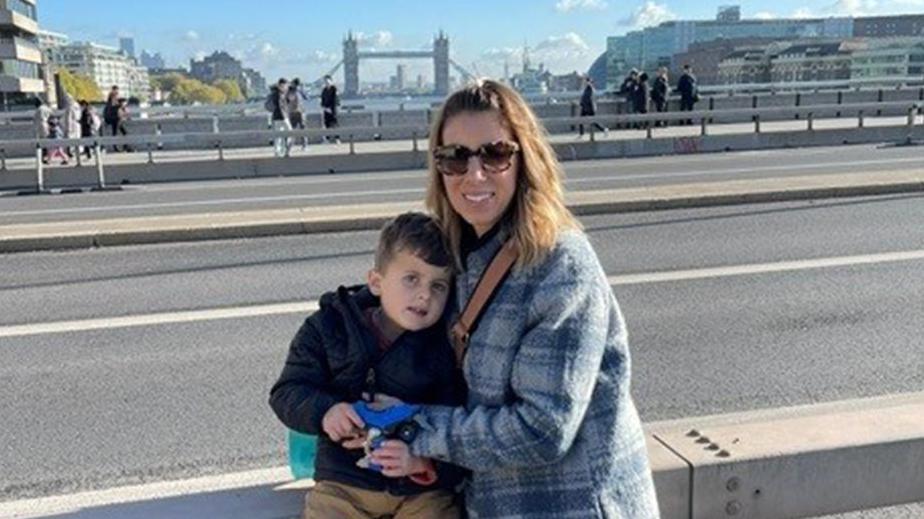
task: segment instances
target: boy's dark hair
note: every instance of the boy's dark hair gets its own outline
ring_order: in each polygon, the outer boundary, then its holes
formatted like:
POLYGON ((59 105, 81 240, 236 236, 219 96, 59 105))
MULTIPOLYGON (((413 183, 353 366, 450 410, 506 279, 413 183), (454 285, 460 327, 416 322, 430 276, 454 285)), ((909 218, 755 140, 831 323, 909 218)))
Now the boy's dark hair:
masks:
POLYGON ((406 212, 389 221, 384 225, 380 234, 375 256, 374 268, 382 273, 393 259, 395 254, 401 251, 407 251, 429 264, 439 267, 450 267, 452 263, 452 257, 445 239, 443 231, 435 219, 428 215, 418 212, 406 212))

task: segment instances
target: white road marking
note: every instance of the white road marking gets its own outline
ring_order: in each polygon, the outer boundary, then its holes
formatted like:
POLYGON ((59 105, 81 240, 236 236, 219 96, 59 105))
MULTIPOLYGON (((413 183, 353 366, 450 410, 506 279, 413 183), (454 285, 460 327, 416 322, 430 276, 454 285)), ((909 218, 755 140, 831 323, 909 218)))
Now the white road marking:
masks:
POLYGON ((308 301, 224 308, 219 308, 113 317, 6 326, 0 327, 0 338, 86 331, 119 328, 205 321, 223 319, 243 318, 296 313, 309 313, 318 309, 317 301, 308 301))
MULTIPOLYGON (((318 309, 317 301, 307 301, 185 311, 41 323, 0 326, 0 338, 31 336, 58 333, 66 333, 131 327, 181 323, 299 313, 306 314, 318 309)), ((924 250, 915 250, 874 254, 849 256, 695 269, 608 276, 608 282, 614 286, 681 281, 806 270, 924 259, 924 250)))
POLYGON ((798 271, 802 270, 839 267, 891 262, 919 260, 924 259, 924 250, 836 257, 757 264, 741 265, 722 267, 624 275, 607 277, 611 285, 624 285, 679 281, 784 272, 798 271))

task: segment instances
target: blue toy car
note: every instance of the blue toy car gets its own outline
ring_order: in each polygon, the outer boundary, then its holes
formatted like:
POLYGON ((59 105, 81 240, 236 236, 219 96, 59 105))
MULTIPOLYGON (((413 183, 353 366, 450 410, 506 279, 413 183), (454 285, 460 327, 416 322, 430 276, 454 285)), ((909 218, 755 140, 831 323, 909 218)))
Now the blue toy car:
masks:
POLYGON ((364 422, 368 434, 364 448, 367 455, 357 462, 358 466, 381 472, 381 467, 371 462, 369 458, 370 453, 381 445, 385 439, 399 439, 409 444, 416 436, 418 425, 414 418, 420 409, 420 405, 407 404, 403 403, 382 409, 377 409, 370 407, 368 402, 360 401, 353 404, 354 408, 364 422))

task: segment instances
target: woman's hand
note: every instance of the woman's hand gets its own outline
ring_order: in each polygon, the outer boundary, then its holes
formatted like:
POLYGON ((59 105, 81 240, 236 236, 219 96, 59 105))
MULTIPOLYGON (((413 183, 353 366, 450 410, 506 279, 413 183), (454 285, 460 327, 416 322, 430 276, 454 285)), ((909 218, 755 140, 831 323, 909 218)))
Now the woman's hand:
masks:
MULTIPOLYGON (((357 437, 363 437, 363 431, 364 423, 350 403, 342 402, 333 406, 327 411, 322 419, 322 430, 329 436, 332 441, 339 442, 346 439, 349 445, 353 445, 357 437)), ((348 448, 357 448, 355 447, 350 447, 345 444, 343 445, 348 448)))
POLYGON ((388 477, 397 478, 427 472, 430 466, 425 458, 414 456, 410 453, 408 445, 400 440, 386 440, 379 447, 372 451, 371 455, 371 460, 382 467, 382 474, 388 477))

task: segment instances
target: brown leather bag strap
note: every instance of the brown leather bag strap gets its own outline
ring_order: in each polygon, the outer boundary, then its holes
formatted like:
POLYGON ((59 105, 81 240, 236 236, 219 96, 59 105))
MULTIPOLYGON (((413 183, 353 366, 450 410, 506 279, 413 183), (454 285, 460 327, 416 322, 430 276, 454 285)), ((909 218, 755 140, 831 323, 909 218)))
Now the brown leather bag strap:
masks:
POLYGON ((518 253, 511 239, 503 245, 485 270, 478 282, 474 291, 461 314, 450 330, 457 363, 461 367, 467 347, 470 335, 474 332, 477 322, 487 303, 518 257, 518 253))

